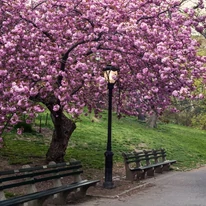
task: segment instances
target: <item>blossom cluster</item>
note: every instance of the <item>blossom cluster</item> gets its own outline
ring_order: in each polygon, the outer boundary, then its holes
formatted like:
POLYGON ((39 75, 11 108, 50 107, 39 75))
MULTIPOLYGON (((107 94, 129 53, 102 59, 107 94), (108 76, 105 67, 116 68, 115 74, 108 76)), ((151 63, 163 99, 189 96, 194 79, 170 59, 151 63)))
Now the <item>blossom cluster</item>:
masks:
MULTIPOLYGON (((192 9, 185 9, 186 14, 179 10, 180 1, 176 0, 129 0, 121 0, 117 1, 109 0, 92 0, 88 1, 64 0, 55 0, 37 1, 31 5, 25 0, 16 0, 12 1, 2 0, 0 10, 1 21, 0 54, 0 125, 4 126, 6 121, 13 125, 18 122, 23 114, 27 116, 29 123, 36 114, 44 111, 43 104, 51 111, 58 113, 58 111, 66 111, 75 117, 81 114, 85 107, 98 113, 104 104, 107 91, 106 82, 103 77, 102 69, 108 64, 121 68, 114 90, 114 104, 118 106, 118 111, 128 114, 137 114, 137 108, 150 112, 153 107, 159 112, 170 104, 171 96, 182 98, 186 96, 192 98, 193 82, 197 77, 205 78, 205 67, 206 57, 197 56, 198 43, 191 36, 193 26, 202 33, 205 28, 205 18, 196 16, 192 9)), ((200 9, 204 9, 204 4, 200 0, 200 9)))

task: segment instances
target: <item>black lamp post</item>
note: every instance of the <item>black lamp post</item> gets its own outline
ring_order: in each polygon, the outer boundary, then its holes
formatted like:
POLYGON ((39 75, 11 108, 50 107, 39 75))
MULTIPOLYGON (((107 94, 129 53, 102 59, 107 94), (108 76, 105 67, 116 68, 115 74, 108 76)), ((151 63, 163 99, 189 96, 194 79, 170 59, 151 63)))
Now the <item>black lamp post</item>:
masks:
POLYGON ((111 134, 112 116, 112 91, 118 74, 119 68, 114 67, 110 65, 108 65, 103 69, 104 75, 104 76, 108 84, 108 92, 109 90, 108 97, 108 134, 107 145, 107 149, 105 153, 104 152, 105 158, 105 182, 103 183, 103 187, 109 189, 110 189, 114 188, 114 184, 112 180, 112 176, 113 160, 113 156, 111 140, 111 134))

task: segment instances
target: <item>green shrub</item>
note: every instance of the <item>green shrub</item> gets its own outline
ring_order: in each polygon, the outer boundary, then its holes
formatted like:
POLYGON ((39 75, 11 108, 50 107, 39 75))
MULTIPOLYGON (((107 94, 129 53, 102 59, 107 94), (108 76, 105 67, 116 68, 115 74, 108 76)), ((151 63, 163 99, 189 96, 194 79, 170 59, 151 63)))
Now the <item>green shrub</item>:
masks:
POLYGON ((30 133, 34 132, 32 128, 32 125, 30 124, 25 123, 27 122, 20 122, 14 126, 14 129, 17 130, 19 128, 23 128, 23 132, 26 133, 30 133))
POLYGON ((206 114, 200 114, 192 118, 192 126, 193 126, 200 129, 206 130, 206 114))

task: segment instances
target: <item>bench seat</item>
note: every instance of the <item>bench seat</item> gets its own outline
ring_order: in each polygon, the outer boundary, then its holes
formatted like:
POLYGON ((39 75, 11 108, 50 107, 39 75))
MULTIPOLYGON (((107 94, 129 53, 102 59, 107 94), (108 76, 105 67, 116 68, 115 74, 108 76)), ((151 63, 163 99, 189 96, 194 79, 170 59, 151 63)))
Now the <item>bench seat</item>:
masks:
POLYGON ((176 163, 176 160, 166 160, 165 162, 161 162, 157 163, 144 166, 142 166, 135 168, 130 168, 131 171, 139 171, 146 170, 152 168, 154 168, 170 164, 176 163))
POLYGON ((3 206, 19 205, 25 202, 27 202, 38 199, 39 200, 39 204, 37 203, 39 205, 41 205, 41 198, 47 198, 47 197, 58 193, 67 192, 67 194, 72 191, 76 190, 78 188, 82 188, 80 189, 84 192, 87 188, 91 186, 95 186, 97 182, 100 182, 97 180, 82 180, 82 181, 75 183, 73 183, 69 185, 65 185, 60 187, 52 188, 47 190, 29 194, 22 196, 15 197, 7 200, 0 201, 0 205, 3 206))
POLYGON ((147 169, 163 166, 169 164, 177 163, 176 162, 176 160, 167 160, 164 162, 159 162, 154 164, 143 166, 138 167, 134 168, 130 168, 130 170, 137 171, 146 170, 147 169))

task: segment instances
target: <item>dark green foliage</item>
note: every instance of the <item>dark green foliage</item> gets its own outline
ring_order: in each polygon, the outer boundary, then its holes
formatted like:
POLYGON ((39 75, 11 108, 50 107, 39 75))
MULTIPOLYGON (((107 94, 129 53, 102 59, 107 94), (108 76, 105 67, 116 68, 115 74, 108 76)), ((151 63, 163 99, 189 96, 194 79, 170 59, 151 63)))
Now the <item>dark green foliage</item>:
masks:
POLYGON ((13 193, 6 191, 5 192, 5 197, 8 199, 16 196, 18 196, 13 193))
POLYGON ((27 122, 19 122, 18 124, 14 126, 14 129, 17 130, 19 128, 23 128, 23 132, 26 133, 31 133, 35 131, 32 129, 32 125, 30 124, 25 123, 27 122))

